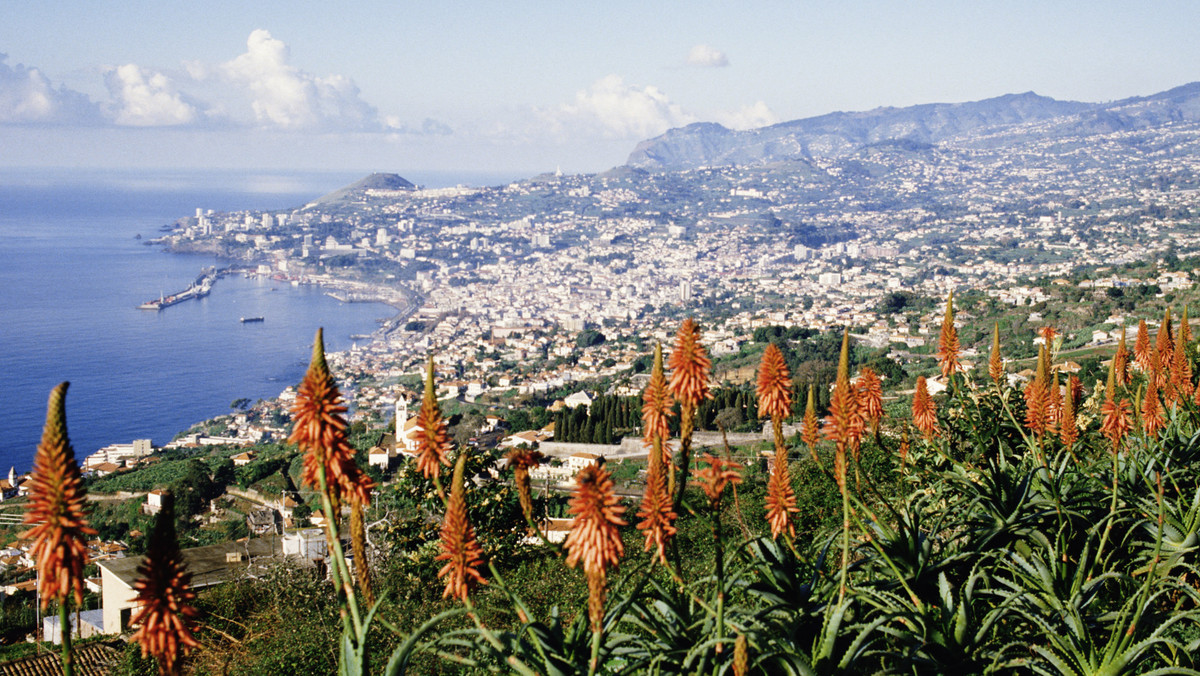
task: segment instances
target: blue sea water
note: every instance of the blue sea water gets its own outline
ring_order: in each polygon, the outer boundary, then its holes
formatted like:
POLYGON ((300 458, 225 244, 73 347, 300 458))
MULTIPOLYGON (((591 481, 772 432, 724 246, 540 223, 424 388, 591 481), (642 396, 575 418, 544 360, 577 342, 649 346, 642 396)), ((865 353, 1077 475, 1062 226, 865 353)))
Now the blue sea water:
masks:
MULTIPOLYGON (((78 457, 109 444, 149 437, 159 446, 196 422, 227 412, 234 398, 271 398, 302 378, 316 328, 323 326, 328 350, 350 348, 352 335, 368 333, 395 311, 381 304, 344 304, 326 295, 322 289, 230 275, 217 282, 210 296, 154 312, 135 309, 140 302, 186 287, 202 268, 221 263, 210 256, 170 255, 135 238, 157 237, 159 228, 200 208, 220 210, 293 208, 360 178, 362 174, 306 173, 27 171, 0 170, 0 406, 5 424, 0 439, 0 471, 29 469, 41 431, 48 394, 59 381, 71 381, 67 399, 68 431, 78 457), (263 323, 241 324, 241 316, 264 316, 263 323)), ((489 182, 486 176, 408 177, 428 186, 489 182)))

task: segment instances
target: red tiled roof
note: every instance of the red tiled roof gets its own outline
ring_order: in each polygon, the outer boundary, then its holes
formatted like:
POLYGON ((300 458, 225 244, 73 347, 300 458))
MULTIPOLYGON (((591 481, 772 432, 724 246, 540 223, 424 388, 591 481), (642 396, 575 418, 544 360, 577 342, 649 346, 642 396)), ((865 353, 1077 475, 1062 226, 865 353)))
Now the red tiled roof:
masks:
MULTIPOLYGON (((106 643, 92 643, 75 647, 73 651, 74 661, 74 673, 78 676, 106 676, 112 672, 120 656, 120 651, 106 643)), ((0 663, 0 676, 61 676, 62 672, 61 657, 57 652, 53 652, 0 663)))

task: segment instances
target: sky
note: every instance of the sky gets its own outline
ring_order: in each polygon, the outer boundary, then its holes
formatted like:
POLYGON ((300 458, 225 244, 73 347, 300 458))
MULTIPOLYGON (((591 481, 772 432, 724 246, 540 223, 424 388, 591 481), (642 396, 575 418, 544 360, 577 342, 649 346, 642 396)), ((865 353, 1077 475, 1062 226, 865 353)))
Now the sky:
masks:
POLYGON ((492 172, 596 172, 622 164, 638 142, 691 122, 708 121, 743 130, 826 113, 925 103, 969 101, 1028 91, 1060 99, 1099 102, 1150 94, 1200 79, 1200 25, 1191 2, 920 1, 766 2, 619 0, 585 3, 509 0, 505 2, 256 2, 213 0, 198 2, 64 0, 56 3, 12 2, 0 22, 0 168, 187 169, 492 172))

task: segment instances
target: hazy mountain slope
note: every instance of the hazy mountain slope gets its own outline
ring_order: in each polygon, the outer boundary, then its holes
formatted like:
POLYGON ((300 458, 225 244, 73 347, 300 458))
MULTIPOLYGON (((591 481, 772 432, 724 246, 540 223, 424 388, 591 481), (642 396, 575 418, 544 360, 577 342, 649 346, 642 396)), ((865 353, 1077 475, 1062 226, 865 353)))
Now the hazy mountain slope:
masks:
POLYGON ((699 123, 667 131, 663 135, 640 143, 629 156, 628 165, 654 169, 683 169, 704 166, 755 164, 805 158, 839 158, 853 153, 867 145, 894 139, 934 145, 949 141, 992 145, 1032 137, 1085 135, 1146 128, 1173 123, 1200 120, 1200 83, 1193 83, 1153 95, 1102 104, 1061 101, 1031 93, 1011 94, 975 102, 927 104, 901 108, 886 107, 864 112, 837 112, 746 131, 733 131, 715 123, 699 123))

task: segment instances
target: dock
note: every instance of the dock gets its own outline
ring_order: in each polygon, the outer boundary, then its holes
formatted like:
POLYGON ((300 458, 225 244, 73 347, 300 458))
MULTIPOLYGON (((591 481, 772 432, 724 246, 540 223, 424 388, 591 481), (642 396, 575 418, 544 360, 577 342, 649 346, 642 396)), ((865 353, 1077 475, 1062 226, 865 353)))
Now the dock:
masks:
POLYGON ((138 309, 159 311, 176 304, 195 298, 202 298, 208 295, 220 273, 214 268, 207 268, 187 288, 182 291, 168 295, 162 293, 158 299, 153 299, 139 305, 138 309))

